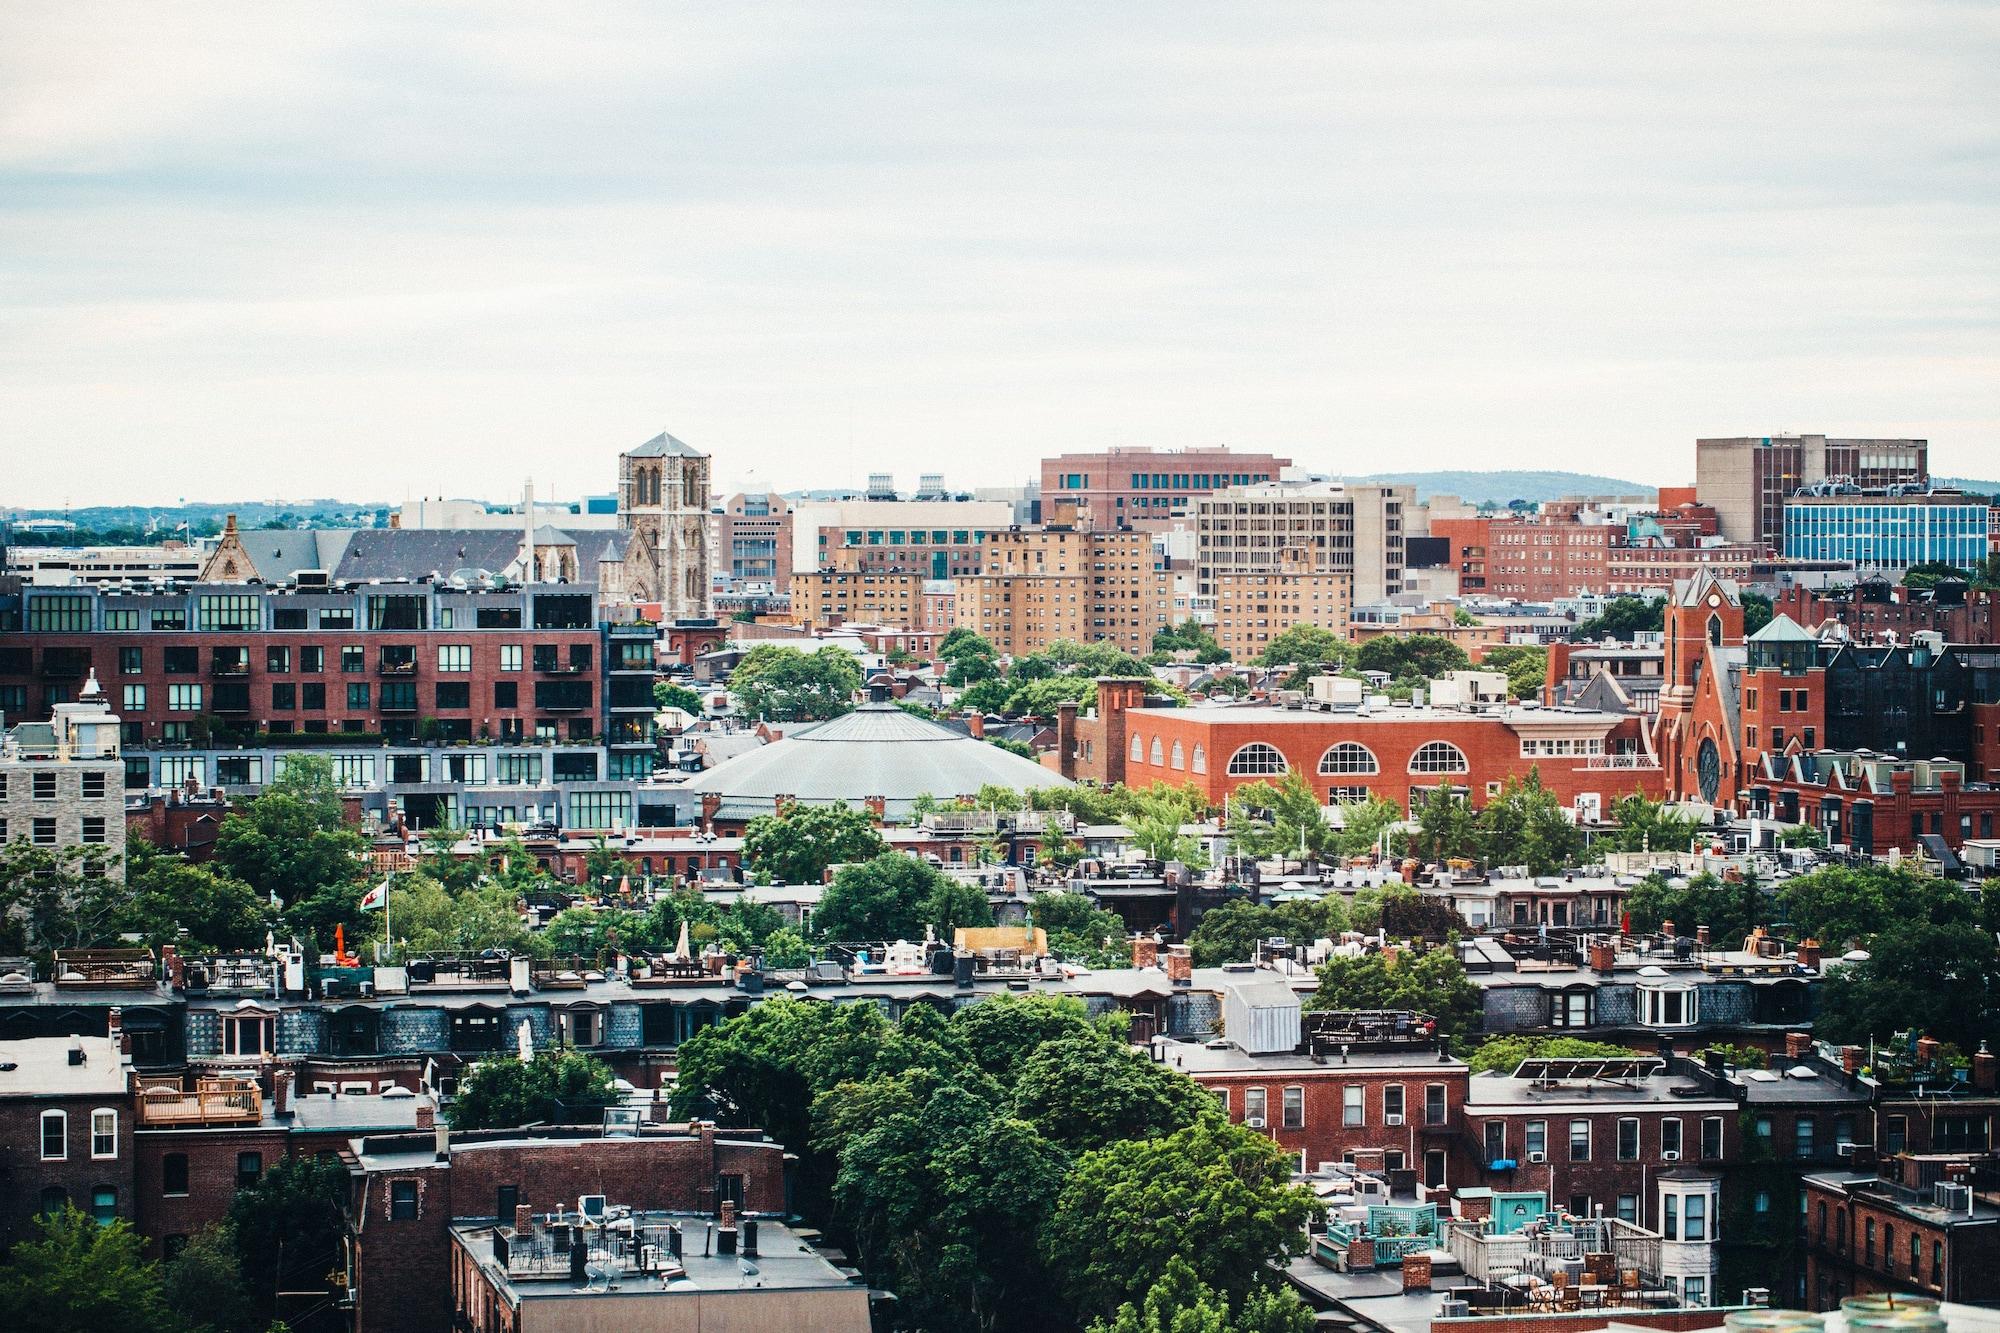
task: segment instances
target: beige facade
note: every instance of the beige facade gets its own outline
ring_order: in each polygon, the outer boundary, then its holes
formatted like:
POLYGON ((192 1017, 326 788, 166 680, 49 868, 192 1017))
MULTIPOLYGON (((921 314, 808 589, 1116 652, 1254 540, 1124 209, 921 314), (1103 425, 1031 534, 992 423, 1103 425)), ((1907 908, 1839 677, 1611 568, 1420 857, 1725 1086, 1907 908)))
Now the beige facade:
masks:
POLYGON ((1405 518, 1414 508, 1414 488, 1356 483, 1288 483, 1265 486, 1239 487, 1195 502, 1197 593, 1213 597, 1218 577, 1280 572, 1288 553, 1295 553, 1316 573, 1349 575, 1353 604, 1376 603, 1404 591, 1405 518))
POLYGON ((1213 583, 1214 637, 1236 662, 1251 662, 1264 652, 1271 640, 1294 625, 1307 624, 1345 637, 1349 631, 1352 579, 1350 575, 1314 572, 1295 555, 1276 573, 1230 573, 1217 575, 1213 583))
POLYGON ((956 580, 955 623, 987 638, 1002 654, 1021 655, 1043 651, 1055 641, 1108 642, 1135 655, 1150 652, 1153 634, 1167 623, 1171 602, 1169 577, 1155 555, 1150 535, 1135 531, 1093 532, 1060 525, 989 532, 982 549, 981 573, 956 580))
POLYGON ((710 587, 709 571, 710 457, 668 434, 664 433, 620 455, 618 514, 620 525, 631 533, 625 564, 625 590, 633 602, 660 602, 662 617, 668 620, 704 617, 708 614, 710 587))
POLYGON ((1783 434, 1766 437, 1705 438, 1696 440, 1696 488, 1699 501, 1716 509, 1722 534, 1730 540, 1769 549, 1781 544, 1784 501, 1805 486, 1841 478, 1865 488, 1928 483, 1928 441, 1921 439, 1832 439, 1822 434, 1783 434))
POLYGON ((918 573, 881 572, 861 567, 849 552, 840 552, 835 567, 790 575, 791 620, 808 631, 823 631, 849 622, 906 628, 923 627, 926 609, 926 579, 918 573))
POLYGON ((126 833, 120 718, 112 712, 93 671, 75 703, 56 704, 49 723, 20 723, 0 738, 0 844, 17 839, 54 852, 78 848, 113 878, 122 878, 126 833))

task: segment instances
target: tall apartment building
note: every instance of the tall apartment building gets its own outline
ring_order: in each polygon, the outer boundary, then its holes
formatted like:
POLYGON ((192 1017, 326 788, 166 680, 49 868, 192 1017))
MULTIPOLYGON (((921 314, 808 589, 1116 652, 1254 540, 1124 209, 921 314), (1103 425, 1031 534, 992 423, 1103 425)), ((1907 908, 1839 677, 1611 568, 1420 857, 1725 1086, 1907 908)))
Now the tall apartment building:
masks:
POLYGON ((1619 530, 1608 524, 1582 524, 1572 516, 1440 518, 1434 515, 1430 521, 1430 536, 1447 538, 1461 593, 1544 603, 1586 591, 1601 591, 1607 586, 1610 551, 1619 530))
POLYGON ((1801 488, 1830 479, 1845 479, 1865 489, 1928 483, 1928 441, 1919 439, 1831 439, 1821 434, 1698 439, 1696 443, 1697 492, 1702 503, 1713 506, 1719 513, 1723 536, 1774 549, 1782 542, 1785 501, 1801 488))
POLYGON ((792 572, 792 540, 791 505, 777 492, 734 493, 726 498, 711 518, 711 541, 717 574, 727 576, 737 589, 746 584, 770 584, 775 591, 783 592, 792 572))
POLYGON ((835 551, 830 567, 793 574, 790 581, 790 614, 792 622, 809 631, 825 631, 849 622, 908 628, 923 628, 926 616, 925 588, 931 583, 922 573, 874 570, 862 567, 860 553, 849 548, 835 551))
POLYGON ((956 580, 955 616, 957 625, 983 635, 1003 654, 1020 655, 1043 651, 1055 641, 1105 642, 1138 655, 1150 651, 1153 634, 1168 622, 1171 596, 1169 578, 1155 554, 1150 535, 1136 531, 1093 531, 1061 524, 988 533, 980 573, 956 580))
POLYGON ((1352 603, 1351 574, 1314 572, 1302 551, 1285 552, 1277 573, 1222 573, 1214 578, 1212 633, 1237 663, 1252 661, 1263 653, 1272 639, 1293 626, 1305 623, 1345 637, 1352 603))
POLYGON ((1307 566, 1315 572, 1350 575, 1353 604, 1365 606, 1404 591, 1405 513, 1414 508, 1414 488, 1361 483, 1319 482, 1244 486, 1198 499, 1193 507, 1197 546, 1196 569, 1198 595, 1214 596, 1218 576, 1280 572, 1285 551, 1304 552, 1307 566))
POLYGON ((978 572, 983 541, 989 532, 1008 529, 1016 520, 1013 504, 995 501, 911 500, 801 501, 792 506, 791 574, 801 574, 842 567, 841 552, 853 557, 844 567, 870 573, 908 573, 939 580, 978 572))
POLYGON ((50 722, 18 722, 0 738, 0 844, 19 839, 52 851, 73 848, 101 857, 106 873, 121 878, 126 835, 119 717, 112 713, 95 675, 89 676, 75 701, 55 705, 50 722))
POLYGON ((1241 454, 1219 447, 1181 450, 1114 448, 1099 452, 1065 454, 1043 460, 1041 467, 1041 494, 1045 507, 1066 499, 1078 504, 1080 525, 1099 530, 1161 522, 1191 513, 1195 499, 1229 488, 1273 481, 1291 464, 1291 459, 1263 453, 1241 454))

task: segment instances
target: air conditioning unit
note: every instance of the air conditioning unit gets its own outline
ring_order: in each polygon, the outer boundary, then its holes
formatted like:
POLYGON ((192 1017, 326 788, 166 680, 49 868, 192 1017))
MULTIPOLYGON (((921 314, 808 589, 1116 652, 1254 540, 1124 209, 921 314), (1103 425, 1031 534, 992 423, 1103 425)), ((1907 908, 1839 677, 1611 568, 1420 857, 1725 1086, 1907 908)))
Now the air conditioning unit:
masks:
POLYGON ((1262 1116, 1246 1116, 1243 1124, 1252 1129, 1263 1129, 1266 1125, 1266 1118, 1262 1116))
POLYGON ((1536 1151, 1528 1153, 1527 1160, 1532 1164, 1542 1164, 1547 1161, 1546 1152, 1536 1151))
POLYGON ((1679 1162, 1681 1155, 1678 1150, 1666 1150, 1661 1153, 1661 1160, 1665 1162, 1679 1162))
POLYGON ((1401 1127, 1405 1122, 1405 1117, 1401 1114, 1393 1113, 1385 1114, 1385 1125, 1392 1127, 1401 1127))

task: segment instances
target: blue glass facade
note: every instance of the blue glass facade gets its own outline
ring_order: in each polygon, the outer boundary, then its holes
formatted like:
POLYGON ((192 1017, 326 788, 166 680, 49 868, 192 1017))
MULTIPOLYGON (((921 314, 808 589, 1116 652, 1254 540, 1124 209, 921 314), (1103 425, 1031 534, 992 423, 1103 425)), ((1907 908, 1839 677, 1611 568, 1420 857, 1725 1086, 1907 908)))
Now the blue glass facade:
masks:
POLYGON ((1784 508, 1783 554, 1790 559, 1848 561, 1861 568, 1881 567, 1898 568, 1934 561, 1965 567, 1975 566, 1987 555, 1988 511, 1981 503, 1947 504, 1905 503, 1859 496, 1854 501, 1789 503, 1784 508))

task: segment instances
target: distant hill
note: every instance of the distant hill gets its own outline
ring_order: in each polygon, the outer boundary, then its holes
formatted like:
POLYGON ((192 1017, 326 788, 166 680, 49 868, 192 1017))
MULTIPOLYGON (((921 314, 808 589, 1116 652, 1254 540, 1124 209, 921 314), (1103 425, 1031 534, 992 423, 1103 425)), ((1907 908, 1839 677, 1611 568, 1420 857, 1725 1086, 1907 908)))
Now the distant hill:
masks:
POLYGON ((1972 495, 1982 495, 1991 496, 2000 495, 2000 481, 1980 480, 1961 478, 1934 477, 1933 481, 1937 486, 1957 489, 1972 495))
POLYGON ((1415 486, 1420 500, 1435 494, 1456 495, 1469 502, 1502 505, 1517 499, 1535 503, 1571 496, 1656 496, 1658 487, 1597 475, 1558 471, 1508 471, 1443 471, 1375 474, 1357 480, 1415 486))

